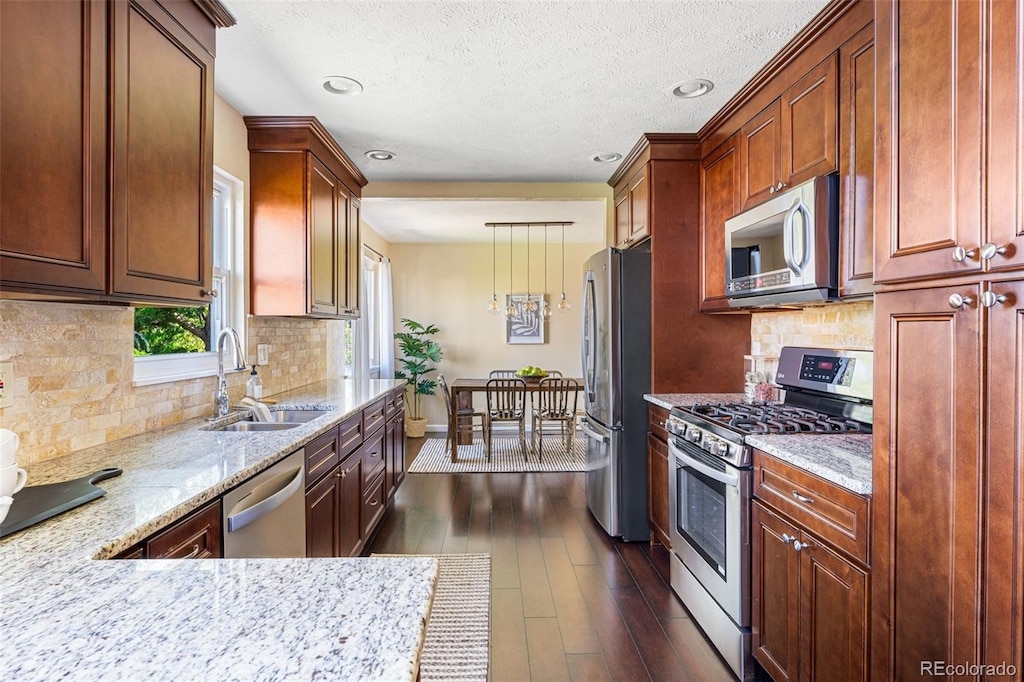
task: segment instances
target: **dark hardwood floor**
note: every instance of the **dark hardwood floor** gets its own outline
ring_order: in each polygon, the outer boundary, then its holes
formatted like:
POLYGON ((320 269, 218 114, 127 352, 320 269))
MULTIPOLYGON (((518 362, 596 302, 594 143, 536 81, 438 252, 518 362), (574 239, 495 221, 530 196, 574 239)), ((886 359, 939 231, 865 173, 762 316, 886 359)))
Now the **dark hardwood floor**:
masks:
MULTIPOLYGON (((525 474, 408 474, 396 494, 395 502, 366 553, 432 554, 485 553, 492 554, 490 680, 732 680, 731 673, 702 635, 668 585, 668 555, 663 548, 645 543, 624 543, 610 539, 587 511, 583 475, 571 473, 525 474)), ((411 438, 407 442, 407 459, 410 463, 425 441, 411 438)))

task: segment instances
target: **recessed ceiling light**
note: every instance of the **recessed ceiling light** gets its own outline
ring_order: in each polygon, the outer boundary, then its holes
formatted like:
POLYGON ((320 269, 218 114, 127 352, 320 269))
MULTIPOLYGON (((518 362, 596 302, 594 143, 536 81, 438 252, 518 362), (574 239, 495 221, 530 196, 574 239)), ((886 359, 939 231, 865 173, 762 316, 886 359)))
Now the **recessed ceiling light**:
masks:
POLYGON ((392 152, 384 150, 372 150, 365 152, 365 156, 371 159, 381 161, 388 161, 393 159, 396 155, 392 152))
POLYGON ((351 78, 344 76, 329 76, 321 79, 322 87, 329 93, 341 95, 359 95, 363 90, 362 84, 351 78))
POLYGON ((597 153, 590 156, 590 159, 595 162, 602 163, 612 163, 622 159, 622 155, 618 153, 597 153))
POLYGON ((675 96, 681 98, 696 98, 707 94, 714 88, 714 84, 710 81, 705 79, 691 79, 676 84, 670 88, 670 92, 675 96))

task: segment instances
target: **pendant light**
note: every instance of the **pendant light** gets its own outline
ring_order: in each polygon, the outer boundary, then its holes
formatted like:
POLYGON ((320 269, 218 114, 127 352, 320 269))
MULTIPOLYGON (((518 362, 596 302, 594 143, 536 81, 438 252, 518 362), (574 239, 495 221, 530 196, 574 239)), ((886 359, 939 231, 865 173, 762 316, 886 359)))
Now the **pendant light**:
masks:
POLYGON ((494 315, 501 313, 501 307, 497 299, 496 294, 496 226, 492 226, 492 297, 487 307, 488 313, 494 315))
POLYGON ((550 319, 551 315, 551 309, 546 297, 548 292, 547 273, 547 245, 548 225, 544 224, 544 285, 543 292, 540 299, 541 314, 543 319, 550 319))
POLYGON ((562 283, 562 287, 561 297, 557 306, 559 313, 568 313, 571 308, 571 305, 568 300, 565 291, 564 277, 565 273, 564 252, 564 230, 565 226, 564 223, 561 227, 561 261, 562 271, 561 275, 562 283))
POLYGON ((507 319, 512 319, 518 312, 512 296, 513 289, 512 268, 512 234, 513 230, 512 225, 509 225, 509 260, 510 266, 509 273, 510 279, 508 303, 505 311, 507 319))
POLYGON ((530 225, 526 224, 526 256, 527 288, 525 301, 523 305, 523 309, 525 312, 529 312, 533 311, 535 307, 531 297, 530 280, 530 225))

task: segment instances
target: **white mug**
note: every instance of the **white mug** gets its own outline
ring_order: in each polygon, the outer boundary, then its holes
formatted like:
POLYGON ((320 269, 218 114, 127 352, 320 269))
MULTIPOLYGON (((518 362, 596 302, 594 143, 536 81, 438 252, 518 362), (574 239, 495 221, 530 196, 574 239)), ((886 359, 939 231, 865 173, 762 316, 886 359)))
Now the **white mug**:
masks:
POLYGON ((20 441, 19 436, 14 432, 7 429, 0 428, 0 467, 10 466, 15 464, 15 457, 20 441))
POLYGON ((24 469, 20 468, 15 465, 0 467, 0 497, 8 497, 13 495, 22 489, 25 485, 27 481, 27 473, 24 469))
POLYGON ((0 497, 0 525, 6 517, 13 502, 13 498, 9 496, 0 497))

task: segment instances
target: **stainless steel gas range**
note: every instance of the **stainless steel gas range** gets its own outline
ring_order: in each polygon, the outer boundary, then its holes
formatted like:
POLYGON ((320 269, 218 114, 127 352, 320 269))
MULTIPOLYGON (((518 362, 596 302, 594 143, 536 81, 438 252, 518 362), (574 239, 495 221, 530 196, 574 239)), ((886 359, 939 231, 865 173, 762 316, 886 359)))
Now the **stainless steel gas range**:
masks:
POLYGON ((751 538, 750 528, 752 475, 752 448, 745 443, 747 434, 813 434, 870 431, 872 419, 872 352, 786 347, 781 351, 776 381, 786 392, 782 403, 715 403, 673 408, 666 424, 669 434, 670 539, 672 547, 671 576, 672 587, 738 677, 746 681, 753 678, 753 663, 750 652, 751 538))

